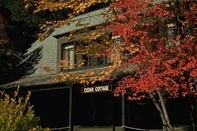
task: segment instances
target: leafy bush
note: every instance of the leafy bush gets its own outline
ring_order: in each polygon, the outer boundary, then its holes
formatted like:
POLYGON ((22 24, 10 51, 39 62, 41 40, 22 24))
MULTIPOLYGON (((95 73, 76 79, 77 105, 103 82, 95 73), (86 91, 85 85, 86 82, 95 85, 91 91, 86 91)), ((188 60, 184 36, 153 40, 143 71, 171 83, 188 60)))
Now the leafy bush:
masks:
POLYGON ((41 130, 41 126, 38 125, 39 121, 39 117, 35 116, 33 109, 32 110, 33 106, 29 104, 30 92, 27 93, 25 97, 20 97, 18 93, 19 92, 18 90, 14 92, 12 96, 7 94, 8 93, 0 92, 0 131, 39 131, 41 130))

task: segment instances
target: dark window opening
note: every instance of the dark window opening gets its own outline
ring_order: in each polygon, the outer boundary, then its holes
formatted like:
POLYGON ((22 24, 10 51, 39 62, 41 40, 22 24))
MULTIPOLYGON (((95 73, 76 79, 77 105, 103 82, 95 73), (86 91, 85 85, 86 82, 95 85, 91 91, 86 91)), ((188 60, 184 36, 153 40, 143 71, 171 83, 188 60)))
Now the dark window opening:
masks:
POLYGON ((88 126, 110 126, 114 125, 118 126, 121 125, 121 103, 120 99, 113 97, 114 96, 110 93, 112 92, 99 93, 81 94, 81 90, 79 89, 74 91, 74 95, 73 95, 75 99, 73 101, 73 125, 88 126))

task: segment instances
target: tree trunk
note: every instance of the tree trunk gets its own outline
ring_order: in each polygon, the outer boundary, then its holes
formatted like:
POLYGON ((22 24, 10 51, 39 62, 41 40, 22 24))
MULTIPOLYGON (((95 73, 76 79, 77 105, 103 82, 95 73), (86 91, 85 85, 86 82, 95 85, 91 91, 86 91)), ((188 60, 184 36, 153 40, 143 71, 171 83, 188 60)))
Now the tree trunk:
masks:
MULTIPOLYGON (((167 127, 165 127, 170 129, 169 131, 174 131, 173 127, 171 126, 170 122, 166 108, 166 107, 163 97, 162 93, 159 91, 157 91, 157 95, 158 94, 161 105, 162 110, 164 114, 165 119, 167 123, 167 127)), ((167 131, 169 130, 167 128, 167 131)))
POLYGON ((171 126, 170 122, 166 108, 164 100, 162 95, 159 91, 158 93, 157 91, 159 98, 161 104, 159 104, 159 103, 156 99, 153 93, 149 92, 148 93, 148 94, 155 106, 159 112, 162 122, 164 131, 174 131, 173 127, 171 126))
POLYGON ((189 98, 190 110, 190 117, 191 121, 192 131, 196 131, 196 103, 193 96, 189 96, 188 100, 189 98))

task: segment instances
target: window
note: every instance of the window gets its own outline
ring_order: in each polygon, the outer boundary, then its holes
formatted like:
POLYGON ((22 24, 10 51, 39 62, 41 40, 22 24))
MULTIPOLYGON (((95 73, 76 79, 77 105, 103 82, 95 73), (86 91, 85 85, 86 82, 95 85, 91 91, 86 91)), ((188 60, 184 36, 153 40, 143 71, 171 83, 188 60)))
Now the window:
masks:
POLYGON ((95 56, 91 56, 84 53, 76 53, 76 49, 78 45, 84 45, 85 47, 85 44, 81 44, 78 42, 70 42, 72 43, 63 44, 62 47, 62 60, 64 64, 63 65, 63 70, 70 69, 78 68, 76 69, 83 68, 87 68, 103 66, 108 65, 110 62, 111 64, 111 59, 106 56, 97 57, 95 56))
POLYGON ((87 61, 86 66, 91 67, 99 66, 100 65, 104 65, 111 62, 110 59, 111 58, 103 57, 92 57, 88 56, 90 57, 86 57, 86 61, 85 59, 86 63, 87 61))
POLYGON ((75 58, 74 49, 75 51, 74 47, 75 49, 74 45, 65 45, 67 46, 63 46, 62 56, 62 60, 66 61, 65 62, 64 66, 68 68, 69 67, 70 68, 74 68, 75 60, 74 61, 75 58))
MULTIPOLYGON (((123 57, 125 61, 127 59, 133 57, 133 55, 130 51, 123 47, 125 49, 123 50, 119 49, 122 48, 120 44, 123 42, 124 42, 124 37, 123 36, 115 35, 117 36, 112 36, 112 40, 114 44, 114 46, 116 46, 115 54, 118 56, 119 53, 123 54, 122 55, 122 59, 123 57)), ((115 60, 119 60, 120 57, 115 58, 117 59, 115 60)))
POLYGON ((175 25, 171 23, 172 24, 167 24, 167 40, 166 43, 167 41, 166 46, 168 48, 170 48, 174 46, 173 40, 174 42, 175 36, 174 27, 175 25))

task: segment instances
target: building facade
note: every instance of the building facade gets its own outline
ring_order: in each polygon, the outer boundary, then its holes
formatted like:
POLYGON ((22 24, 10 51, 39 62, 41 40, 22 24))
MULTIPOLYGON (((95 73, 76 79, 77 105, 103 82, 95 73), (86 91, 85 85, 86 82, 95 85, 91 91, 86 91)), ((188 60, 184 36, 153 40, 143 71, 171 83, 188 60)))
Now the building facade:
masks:
MULTIPOLYGON (((99 9, 79 16, 73 19, 72 23, 50 31, 50 35, 41 41, 39 40, 33 43, 27 51, 25 55, 28 56, 22 62, 24 63, 31 60, 36 61, 36 64, 29 69, 26 76, 21 79, 1 86, 2 90, 11 89, 15 87, 20 87, 21 90, 30 90, 32 93, 31 102, 34 106, 35 114, 40 116, 42 126, 51 128, 53 130, 85 131, 108 131, 141 130, 162 128, 162 124, 158 113, 155 109, 154 106, 150 100, 139 101, 139 102, 128 101, 124 96, 120 97, 113 97, 113 91, 117 84, 116 80, 112 81, 97 82, 89 86, 77 83, 71 83, 67 81, 60 81, 54 82, 53 80, 60 71, 65 70, 65 72, 72 73, 72 72, 79 73, 91 70, 95 70, 99 72, 105 69, 110 64, 111 60, 105 57, 99 58, 92 58, 85 56, 75 56, 75 50, 81 36, 76 36, 71 40, 64 36, 73 31, 83 29, 83 26, 77 26, 78 21, 90 28, 94 27, 103 23, 106 23, 107 19, 101 14, 109 8, 108 7, 99 9), (59 68, 59 65, 61 60, 69 61, 69 66, 71 67, 82 60, 86 60, 87 62, 83 67, 76 69, 70 70, 59 68), (42 66, 48 66, 53 70, 52 74, 43 71, 42 66)), ((184 120, 177 123, 178 124, 182 122, 184 123, 189 119, 189 116, 184 116, 184 120)), ((177 117, 180 113, 171 112, 172 116, 177 117)), ((187 107, 182 109, 183 114, 188 111, 187 107)))

